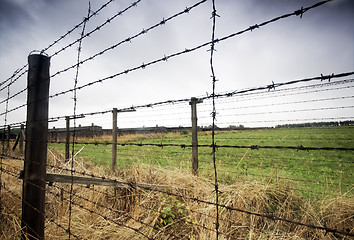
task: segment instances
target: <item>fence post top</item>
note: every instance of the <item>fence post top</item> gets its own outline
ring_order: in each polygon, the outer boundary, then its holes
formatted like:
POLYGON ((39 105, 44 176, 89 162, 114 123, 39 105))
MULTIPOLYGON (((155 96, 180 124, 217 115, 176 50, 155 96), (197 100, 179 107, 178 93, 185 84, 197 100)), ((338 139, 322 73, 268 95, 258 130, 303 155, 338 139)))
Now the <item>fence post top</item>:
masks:
POLYGON ((28 57, 35 56, 42 56, 48 58, 50 58, 48 54, 43 51, 37 50, 33 50, 29 53, 28 57))
POLYGON ((204 100, 194 97, 192 97, 190 103, 189 101, 190 106, 192 103, 202 103, 203 101, 204 100))

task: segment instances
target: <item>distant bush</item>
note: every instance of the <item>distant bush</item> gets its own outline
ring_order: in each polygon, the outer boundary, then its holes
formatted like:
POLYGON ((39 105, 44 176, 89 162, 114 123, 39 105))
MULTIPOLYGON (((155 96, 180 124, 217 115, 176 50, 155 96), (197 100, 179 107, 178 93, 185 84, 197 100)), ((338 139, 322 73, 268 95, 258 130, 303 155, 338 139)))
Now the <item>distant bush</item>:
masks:
POLYGON ((228 128, 233 130, 240 129, 245 129, 244 125, 237 125, 239 126, 233 125, 229 125, 229 127, 228 128))
POLYGON ((181 129, 181 135, 188 135, 188 130, 187 129, 183 129, 182 131, 181 129))

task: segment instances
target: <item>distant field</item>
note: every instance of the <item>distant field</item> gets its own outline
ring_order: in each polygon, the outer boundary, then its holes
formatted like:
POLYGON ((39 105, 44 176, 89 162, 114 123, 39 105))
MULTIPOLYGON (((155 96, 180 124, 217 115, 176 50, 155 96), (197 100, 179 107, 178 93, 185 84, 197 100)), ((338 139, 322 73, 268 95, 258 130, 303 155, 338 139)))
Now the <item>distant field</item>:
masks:
MULTIPOLYGON (((287 184, 308 197, 322 198, 326 196, 346 193, 353 197, 352 189, 354 185, 354 156, 353 151, 336 151, 315 150, 307 151, 303 150, 273 149, 264 149, 252 150, 248 148, 237 149, 229 148, 219 148, 216 153, 218 176, 220 182, 231 184, 240 178, 255 181, 269 181, 287 184)), ((228 145, 249 146, 253 145, 264 146, 291 146, 318 147, 354 147, 354 127, 320 127, 316 128, 303 128, 281 129, 247 130, 216 132, 216 145, 228 145)), ((118 153, 117 168, 127 168, 134 163, 149 163, 170 169, 183 168, 191 169, 191 148, 144 146, 127 146, 118 146, 118 153)), ((125 136, 118 139, 119 143, 156 143, 191 144, 191 134, 167 133, 166 134, 125 136)), ((75 153, 83 147, 85 148, 77 155, 86 160, 105 165, 110 166, 112 145, 76 144, 75 153)), ((199 151, 199 176, 209 179, 214 177, 211 152, 211 148, 201 147, 199 151)), ((198 138, 200 144, 211 144, 211 132, 200 132, 198 138)), ((108 138, 88 139, 83 141, 108 143, 112 141, 108 138)), ((55 148, 64 154, 64 144, 52 143, 49 148, 55 148)))

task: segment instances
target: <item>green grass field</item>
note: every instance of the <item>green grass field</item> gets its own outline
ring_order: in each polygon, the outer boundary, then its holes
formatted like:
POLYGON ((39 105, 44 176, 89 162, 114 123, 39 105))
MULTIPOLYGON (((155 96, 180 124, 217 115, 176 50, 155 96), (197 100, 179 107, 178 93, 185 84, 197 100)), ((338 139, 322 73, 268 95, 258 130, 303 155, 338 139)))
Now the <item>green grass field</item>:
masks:
MULTIPOLYGON (((331 195, 344 194, 353 195, 352 189, 354 185, 354 172, 353 168, 354 158, 353 151, 323 150, 300 151, 288 149, 264 149, 252 150, 248 148, 235 149, 231 148, 218 148, 216 154, 218 177, 219 181, 226 184, 231 184, 240 178, 255 181, 276 182, 289 185, 307 197, 321 198, 331 195)), ((315 128, 270 129, 256 130, 245 130, 221 132, 216 132, 216 145, 228 145, 249 146, 253 145, 264 146, 283 146, 326 147, 354 147, 354 127, 321 127, 315 128)), ((117 168, 128 168, 133 164, 145 163, 171 169, 186 168, 191 170, 191 148, 144 146, 118 146, 117 168)), ((118 138, 120 143, 130 143, 182 144, 191 145, 191 134, 167 133, 152 135, 138 135, 118 138)), ((85 160, 104 165, 110 168, 112 145, 76 144, 75 153, 83 147, 85 148, 77 155, 85 160)), ((207 147, 199 147, 199 176, 213 181, 214 173, 212 161, 211 148, 207 147)), ((211 132, 198 132, 199 144, 211 144, 211 132)), ((64 154, 64 143, 52 143, 49 148, 55 148, 64 154)), ((95 142, 111 142, 109 138, 85 140, 95 142)))

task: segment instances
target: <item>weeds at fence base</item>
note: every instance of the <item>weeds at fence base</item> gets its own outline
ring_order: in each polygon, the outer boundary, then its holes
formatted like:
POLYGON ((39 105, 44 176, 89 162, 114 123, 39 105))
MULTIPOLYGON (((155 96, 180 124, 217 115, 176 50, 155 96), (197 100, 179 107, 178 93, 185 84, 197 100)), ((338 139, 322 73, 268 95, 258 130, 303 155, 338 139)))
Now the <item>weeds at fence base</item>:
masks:
MULTIPOLYGON (((148 165, 133 166, 128 169, 117 171, 113 177, 108 169, 85 163, 85 168, 97 175, 120 179, 129 182, 137 182, 164 185, 168 186, 171 192, 181 195, 191 197, 185 198, 172 196, 166 193, 149 191, 137 188, 120 189, 111 187, 74 185, 72 210, 71 231, 82 239, 145 239, 142 235, 126 227, 134 228, 148 236, 157 239, 215 239, 215 206, 195 202, 189 198, 195 198, 213 202, 213 185, 206 180, 194 176, 183 169, 167 170, 148 165)), ((255 181, 251 182, 243 180, 230 185, 220 185, 220 203, 231 207, 259 213, 272 215, 305 223, 333 228, 348 232, 353 232, 354 221, 353 196, 344 194, 337 197, 311 201, 301 196, 285 183, 263 183, 255 181)), ((329 233, 279 221, 275 221, 235 211, 220 209, 220 239, 350 239, 329 233)), ((65 230, 68 223, 67 215, 68 210, 69 184, 56 183, 52 186, 47 186, 46 205, 46 214, 47 218, 45 231, 46 239, 66 239, 68 234, 65 230)), ((1 214, 1 239, 17 239, 21 232, 20 219, 21 201, 3 190, 2 199, 4 208, 1 214)), ((13 176, 8 176, 3 172, 3 178, 7 188, 21 197, 21 181, 13 176)), ((15 172, 21 168, 20 161, 3 159, 7 168, 15 172)))

